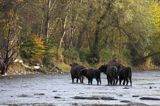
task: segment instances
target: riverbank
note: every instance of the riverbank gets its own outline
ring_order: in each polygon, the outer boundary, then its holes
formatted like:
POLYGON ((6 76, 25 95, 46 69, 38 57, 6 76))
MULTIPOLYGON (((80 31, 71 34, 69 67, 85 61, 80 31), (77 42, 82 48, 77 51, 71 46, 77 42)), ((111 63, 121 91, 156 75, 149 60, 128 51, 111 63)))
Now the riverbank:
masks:
MULTIPOLYGON (((8 76, 17 75, 23 75, 38 74, 51 74, 49 73, 53 74, 70 72, 70 66, 68 64, 62 63, 57 63, 57 65, 52 67, 48 70, 44 68, 43 68, 40 70, 36 70, 26 67, 20 63, 16 63, 12 64, 9 68, 9 69, 7 73, 8 76)), ((132 67, 132 71, 135 72, 150 71, 159 71, 160 69, 159 67, 150 67, 140 66, 138 67, 132 67)), ((85 64, 86 67, 98 67, 102 64, 98 64, 94 66, 90 66, 89 64, 85 64)))
POLYGON ((34 69, 29 67, 28 65, 28 67, 24 67, 21 63, 12 63, 14 64, 10 65, 9 70, 8 68, 7 76, 20 75, 25 75, 40 74, 51 74, 49 73, 53 74, 62 73, 69 72, 70 68, 69 65, 63 64, 58 64, 58 66, 56 66, 48 70, 42 67, 42 68, 38 70, 34 70, 34 69))

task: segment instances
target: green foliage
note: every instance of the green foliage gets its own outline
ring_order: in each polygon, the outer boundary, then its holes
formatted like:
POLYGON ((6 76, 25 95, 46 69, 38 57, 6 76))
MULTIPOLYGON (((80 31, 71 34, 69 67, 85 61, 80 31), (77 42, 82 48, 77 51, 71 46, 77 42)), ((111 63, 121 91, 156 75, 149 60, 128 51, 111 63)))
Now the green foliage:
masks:
POLYGON ((100 53, 100 57, 101 57, 100 61, 103 63, 107 63, 110 58, 111 60, 112 55, 111 57, 111 51, 108 49, 102 49, 100 53))
POLYGON ((29 60, 31 64, 34 64, 35 62, 42 63, 42 61, 45 51, 45 47, 43 39, 39 36, 37 35, 33 35, 31 36, 30 34, 30 36, 26 41, 22 43, 21 47, 20 54, 23 59, 25 59, 29 60))
POLYGON ((73 61, 81 61, 79 59, 79 55, 78 51, 74 48, 70 49, 68 49, 63 51, 63 55, 65 59, 64 61, 67 63, 69 63, 73 61))
POLYGON ((90 52, 89 48, 81 48, 81 50, 79 52, 80 61, 82 62, 86 62, 90 52))
MULTIPOLYGON (((117 58, 124 64, 136 65, 137 66, 146 62, 151 61, 145 59, 140 61, 139 59, 147 56, 160 50, 160 10, 160 5, 158 1, 152 0, 96 0, 92 1, 84 0, 68 0, 70 1, 60 0, 54 2, 51 0, 46 0, 51 2, 49 6, 45 0, 35 0, 31 1, 27 1, 25 6, 17 10, 21 18, 22 29, 21 32, 21 38, 22 43, 21 47, 20 52, 22 58, 28 61, 38 61, 51 68, 53 64, 59 62, 70 63, 76 61, 85 63, 94 64, 101 62, 106 63, 111 59, 115 57, 117 58), (40 37, 34 36, 30 33, 35 33, 36 35, 40 35, 40 37), (48 41, 44 43, 44 40, 48 37, 48 41), (46 37, 46 27, 48 34, 46 37), (48 23, 45 22, 48 18, 48 23), (47 16, 48 13, 49 19, 47 16)), ((159 61, 159 56, 155 56, 150 58, 154 61, 159 61)), ((11 14, 12 12, 8 13, 11 14)))
POLYGON ((43 64, 49 68, 49 67, 53 67, 55 61, 56 61, 57 52, 57 48, 58 47, 54 46, 54 44, 50 38, 46 46, 43 60, 43 64))
MULTIPOLYGON (((159 47, 160 43, 160 36, 154 35, 156 36, 152 36, 152 38, 151 36, 152 42, 150 46, 151 51, 158 51, 160 50, 160 45, 159 47)), ((159 65, 160 65, 160 54, 158 55, 153 56, 152 60, 154 64, 159 65)), ((152 53, 153 52, 151 52, 151 53, 152 53)))

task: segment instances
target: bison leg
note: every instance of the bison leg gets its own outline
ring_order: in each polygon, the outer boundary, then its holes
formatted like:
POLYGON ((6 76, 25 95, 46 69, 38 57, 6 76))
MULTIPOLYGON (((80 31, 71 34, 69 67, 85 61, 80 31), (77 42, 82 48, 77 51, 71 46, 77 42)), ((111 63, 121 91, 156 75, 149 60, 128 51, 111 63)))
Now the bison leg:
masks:
POLYGON ((108 83, 108 85, 110 85, 110 81, 111 80, 107 79, 108 83))
POLYGON ((101 79, 99 79, 99 83, 101 84, 101 79))
POLYGON ((78 83, 78 78, 76 78, 76 83, 78 83))
POLYGON ((121 85, 122 79, 120 77, 119 81, 119 85, 121 85))
POLYGON ((96 77, 97 85, 99 85, 99 79, 97 78, 96 77))
POLYGON ((118 82, 118 77, 116 77, 116 86, 118 82))
POLYGON ((125 85, 125 78, 123 81, 123 85, 125 85))
POLYGON ((80 82, 83 83, 84 77, 82 77, 84 76, 80 77, 80 82))
POLYGON ((113 85, 115 85, 116 81, 117 80, 113 79, 113 85))
POLYGON ((107 76, 108 85, 110 85, 111 81, 111 79, 107 76))
POLYGON ((92 83, 93 79, 90 80, 92 86, 92 83))
POLYGON ((98 78, 96 78, 97 84, 97 85, 101 84, 101 80, 98 78))
POLYGON ((126 80, 126 84, 128 87, 128 82, 129 82, 127 78, 126 80))
POLYGON ((112 83, 111 79, 109 79, 108 84, 108 85, 112 85, 112 83))
POLYGON ((114 79, 112 77, 111 84, 112 85, 114 85, 114 79))
POLYGON ((113 85, 116 85, 116 79, 114 77, 113 81, 113 85))
POLYGON ((130 79, 130 86, 132 86, 132 73, 130 69, 129 81, 130 79))
POLYGON ((131 77, 129 78, 130 82, 130 86, 132 86, 132 78, 131 77))
POLYGON ((110 85, 114 85, 114 78, 112 76, 110 79, 110 85))
POLYGON ((88 79, 88 86, 90 83, 90 79, 88 79))
POLYGON ((74 83, 74 78, 72 78, 72 83, 74 83))
POLYGON ((109 79, 109 85, 112 85, 112 79, 109 79))

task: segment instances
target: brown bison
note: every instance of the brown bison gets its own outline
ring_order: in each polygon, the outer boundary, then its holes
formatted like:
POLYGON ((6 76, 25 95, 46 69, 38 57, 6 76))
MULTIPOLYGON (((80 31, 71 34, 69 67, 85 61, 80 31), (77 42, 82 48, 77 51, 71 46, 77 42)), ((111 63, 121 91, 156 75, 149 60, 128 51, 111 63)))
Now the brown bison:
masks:
POLYGON ((132 85, 132 72, 130 67, 121 66, 121 69, 119 71, 119 84, 120 86, 122 81, 123 81, 123 85, 128 85, 128 82, 130 82, 131 87, 132 85))
POLYGON ((118 81, 118 68, 115 66, 109 64, 105 64, 99 67, 100 72, 104 72, 102 73, 106 74, 108 83, 108 85, 116 85, 118 81))
POLYGON ((99 67, 100 72, 104 72, 102 73, 106 74, 106 72, 108 65, 106 64, 102 65, 99 67))
POLYGON ((84 79, 82 75, 80 75, 80 70, 85 69, 85 67, 81 65, 80 65, 77 63, 72 63, 71 65, 70 63, 71 69, 70 71, 71 75, 72 83, 74 83, 74 79, 76 78, 76 82, 77 84, 79 79, 81 84, 82 82, 83 84, 83 79, 84 79))
POLYGON ((118 74, 117 74, 119 78, 119 84, 120 86, 122 81, 123 81, 123 85, 128 85, 128 83, 129 81, 131 86, 132 84, 132 72, 130 67, 126 67, 121 64, 120 63, 115 60, 117 59, 112 59, 114 60, 111 60, 108 64, 112 66, 115 66, 117 69, 118 74))
POLYGON ((108 81, 108 85, 116 85, 118 81, 118 71, 116 66, 109 66, 106 71, 106 73, 108 81))
POLYGON ((92 86, 92 82, 94 78, 96 79, 97 83, 97 85, 101 84, 101 75, 99 74, 101 74, 100 70, 91 68, 89 69, 82 69, 80 73, 81 73, 81 75, 86 77, 88 80, 88 84, 91 84, 92 86))
POLYGON ((105 64, 103 65, 102 65, 98 68, 100 71, 101 72, 105 74, 106 74, 107 79, 108 83, 109 86, 109 79, 110 81, 109 76, 108 78, 106 72, 108 67, 108 66, 109 65, 105 64))
POLYGON ((99 70, 105 74, 106 74, 108 83, 108 85, 116 85, 118 81, 118 70, 116 66, 108 65, 109 64, 105 64, 101 66, 100 65, 99 70))
POLYGON ((119 80, 119 84, 120 86, 123 80, 123 85, 128 85, 128 83, 129 81, 131 86, 132 84, 132 72, 130 67, 126 67, 121 64, 120 63, 115 60, 117 59, 114 59, 110 61, 109 60, 108 64, 103 65, 99 67, 99 70, 104 73, 105 73, 107 77, 108 85, 117 85, 117 84, 119 80))

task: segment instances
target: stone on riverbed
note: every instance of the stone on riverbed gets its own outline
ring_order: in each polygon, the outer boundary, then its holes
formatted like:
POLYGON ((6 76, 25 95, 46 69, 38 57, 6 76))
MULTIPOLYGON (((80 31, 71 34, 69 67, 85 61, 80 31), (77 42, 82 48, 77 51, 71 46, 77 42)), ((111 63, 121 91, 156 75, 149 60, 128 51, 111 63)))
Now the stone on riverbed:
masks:
POLYGON ((139 95, 132 95, 132 97, 139 97, 139 95))
POLYGON ((36 93, 33 95, 41 95, 41 96, 46 94, 42 93, 36 93))
POLYGON ((86 100, 84 99, 89 100, 100 100, 100 98, 98 97, 93 96, 91 97, 84 97, 80 96, 76 96, 72 98, 77 99, 82 99, 86 100))
POLYGON ((127 103, 130 103, 132 101, 125 100, 123 100, 119 102, 127 103))
POLYGON ((53 97, 56 99, 60 99, 62 97, 57 96, 53 97))
POLYGON ((17 97, 32 97, 30 95, 24 94, 20 94, 22 95, 18 95, 17 97))
POLYGON ((156 100, 160 101, 160 98, 150 97, 142 97, 139 99, 144 100, 156 100))
POLYGON ((93 100, 117 100, 112 97, 102 97, 104 96, 100 97, 102 96, 97 96, 85 97, 79 96, 72 97, 75 99, 80 99, 93 100))

